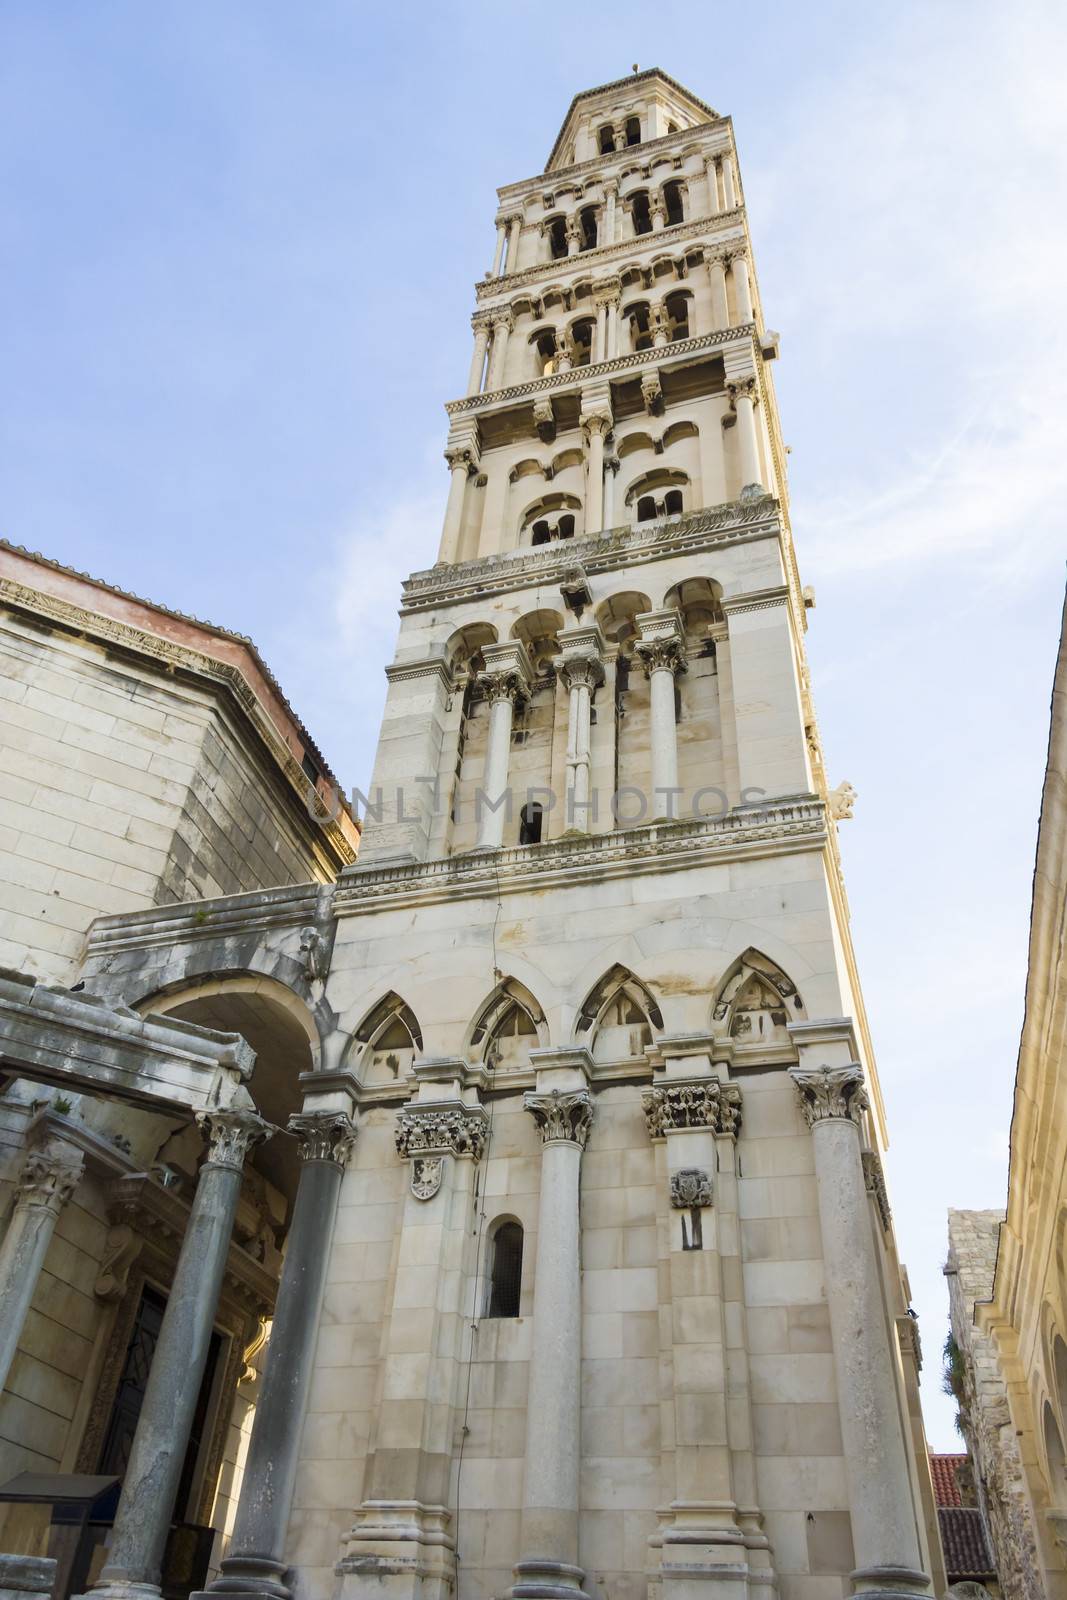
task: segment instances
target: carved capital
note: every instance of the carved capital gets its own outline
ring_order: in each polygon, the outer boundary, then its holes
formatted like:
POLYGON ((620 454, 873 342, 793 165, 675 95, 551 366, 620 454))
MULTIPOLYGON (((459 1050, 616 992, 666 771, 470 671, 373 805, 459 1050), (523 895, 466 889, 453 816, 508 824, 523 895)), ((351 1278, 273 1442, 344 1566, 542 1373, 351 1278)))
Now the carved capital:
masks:
POLYGON ((712 1132, 736 1137, 740 1130, 742 1101, 740 1089, 736 1084, 720 1082, 717 1078, 665 1084, 645 1091, 641 1097, 650 1139, 658 1140, 675 1131, 702 1128, 712 1132))
POLYGON ((485 1146, 488 1124, 487 1115, 482 1108, 453 1102, 439 1106, 404 1107, 398 1114, 395 1137, 398 1156, 405 1159, 450 1155, 480 1160, 485 1146))
POLYGON ((476 471, 476 464, 474 460, 472 451, 468 448, 460 448, 445 449, 444 457, 450 469, 464 468, 469 476, 476 471))
POLYGON ((492 325, 494 332, 502 327, 509 333, 514 329, 514 314, 509 306, 492 312, 492 325))
POLYGON ((645 373, 642 377, 640 384, 642 395, 646 409, 650 414, 659 415, 663 408, 663 399, 661 382, 658 371, 645 373))
POLYGON ((333 1111, 314 1111, 290 1116, 287 1127, 298 1138, 300 1158, 304 1161, 330 1161, 344 1168, 349 1160, 356 1137, 355 1125, 346 1113, 333 1111))
POLYGON ((495 671, 485 671, 478 675, 477 684, 485 698, 491 705, 500 699, 513 701, 521 697, 528 691, 529 685, 518 671, 511 669, 504 669, 495 671))
POLYGON ((205 1164, 241 1172, 247 1156, 254 1146, 270 1137, 274 1130, 271 1125, 252 1111, 241 1108, 232 1108, 198 1112, 195 1119, 197 1126, 208 1141, 208 1151, 205 1164))
POLYGON ((802 1111, 810 1128, 826 1120, 850 1120, 858 1125, 869 1104, 865 1090, 862 1068, 856 1062, 843 1067, 833 1068, 826 1066, 814 1069, 791 1068, 790 1073, 799 1094, 802 1111))
POLYGON ((696 1207, 706 1207, 712 1204, 713 1195, 712 1182, 707 1172, 697 1168, 685 1168, 670 1175, 670 1202, 673 1209, 686 1210, 696 1207))
POLYGON ((584 1149, 594 1114, 594 1102, 588 1090, 567 1091, 553 1090, 544 1094, 528 1092, 524 1095, 524 1106, 535 1118, 543 1143, 562 1141, 573 1143, 584 1149))
POLYGON ((635 642, 634 649, 641 659, 647 676, 658 670, 667 670, 674 674, 686 670, 682 641, 675 639, 661 639, 639 640, 635 642))
POLYGON ((603 438, 610 432, 612 425, 612 418, 609 412, 592 411, 594 412, 583 412, 580 418, 580 425, 590 436, 595 435, 603 438))
POLYGON ((758 386, 755 376, 731 379, 726 382, 725 388, 730 398, 731 409, 736 410, 738 399, 747 399, 755 406, 759 401, 758 386))
POLYGON ((588 687, 591 691, 604 680, 604 667, 598 656, 591 655, 563 656, 559 663, 559 673, 567 688, 588 687))
POLYGON ((84 1157, 80 1151, 61 1140, 56 1139, 28 1150, 22 1165, 16 1193, 16 1206, 24 1208, 47 1208, 57 1215, 75 1189, 84 1169, 84 1157))

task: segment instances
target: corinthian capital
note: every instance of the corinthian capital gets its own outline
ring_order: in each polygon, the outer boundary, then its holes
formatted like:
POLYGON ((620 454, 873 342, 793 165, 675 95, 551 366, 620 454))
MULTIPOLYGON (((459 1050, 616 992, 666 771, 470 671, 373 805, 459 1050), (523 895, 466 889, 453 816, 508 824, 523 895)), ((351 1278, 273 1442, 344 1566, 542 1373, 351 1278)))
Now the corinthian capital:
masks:
POLYGON ((727 380, 725 387, 730 399, 731 409, 736 410, 738 399, 749 399, 755 406, 759 400, 757 378, 754 375, 727 380))
POLYGON ((196 1121, 199 1130, 209 1140, 206 1164, 240 1172, 247 1156, 254 1146, 270 1137, 274 1131, 273 1127, 253 1111, 243 1108, 227 1108, 196 1113, 196 1121))
POLYGON ((524 1096, 524 1106, 535 1118, 543 1143, 561 1141, 574 1143, 584 1150, 594 1113, 594 1102, 588 1090, 567 1091, 553 1090, 548 1093, 527 1092, 524 1096))
POLYGON ((289 1118, 288 1128, 298 1138, 300 1158, 304 1161, 330 1161, 344 1169, 350 1156, 356 1137, 356 1127, 346 1112, 318 1111, 295 1114, 289 1118))
POLYGON ((741 1094, 739 1086, 712 1078, 695 1081, 670 1083, 645 1091, 641 1098, 650 1139, 659 1140, 676 1131, 703 1128, 715 1133, 735 1136, 739 1133, 741 1117, 741 1094))
POLYGON ((84 1160, 82 1153, 62 1140, 55 1139, 29 1150, 22 1165, 16 1195, 16 1206, 46 1208, 58 1214, 74 1190, 83 1172, 84 1160))
POLYGON ((395 1134, 397 1153, 402 1158, 443 1156, 447 1154, 480 1161, 485 1145, 489 1120, 483 1109, 454 1102, 443 1105, 402 1109, 398 1114, 395 1134))
POLYGON ((832 1068, 828 1066, 812 1069, 793 1068, 789 1071, 799 1095, 802 1110, 809 1127, 828 1120, 850 1120, 858 1125, 869 1103, 864 1087, 863 1069, 856 1062, 842 1067, 832 1068))
POLYGON ((585 687, 592 689, 599 685, 604 679, 604 667, 598 655, 564 655, 559 661, 559 673, 566 687, 570 689, 585 687))

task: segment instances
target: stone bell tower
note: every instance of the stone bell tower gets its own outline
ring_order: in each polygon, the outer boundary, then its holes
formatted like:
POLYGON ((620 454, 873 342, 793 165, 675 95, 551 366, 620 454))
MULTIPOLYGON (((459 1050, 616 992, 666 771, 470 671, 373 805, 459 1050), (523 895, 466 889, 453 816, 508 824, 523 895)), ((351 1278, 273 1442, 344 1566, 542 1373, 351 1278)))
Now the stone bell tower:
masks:
POLYGON ((448 405, 450 486, 437 563, 407 580, 360 862, 342 873, 331 905, 337 931, 325 993, 349 1040, 342 1063, 358 1085, 361 1130, 342 1196, 343 1239, 361 1242, 359 1289, 331 1331, 331 1359, 364 1373, 352 1466, 362 1494, 339 1561, 343 1593, 446 1597, 760 1597, 921 1596, 943 1580, 917 1395, 918 1343, 882 1177, 883 1111, 852 948, 835 831, 850 792, 828 790, 804 659, 809 598, 798 580, 771 367, 779 341, 764 325, 731 122, 657 69, 577 95, 542 172, 500 189, 493 267, 478 284, 467 392, 448 405))

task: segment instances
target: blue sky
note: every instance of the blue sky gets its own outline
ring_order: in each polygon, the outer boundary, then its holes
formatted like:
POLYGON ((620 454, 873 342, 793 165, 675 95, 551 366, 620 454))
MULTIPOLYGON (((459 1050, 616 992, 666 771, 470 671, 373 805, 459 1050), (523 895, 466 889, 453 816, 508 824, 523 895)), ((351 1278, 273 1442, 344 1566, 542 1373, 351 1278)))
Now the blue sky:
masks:
POLYGON ((1064 572, 1065 340, 1062 312, 1067 107, 1058 75, 1067 42, 1067 13, 1052 3, 690 5, 514 3, 425 6, 259 0, 70 3, 5 0, 0 12, 0 230, 4 381, 0 389, 0 528, 7 537, 132 590, 253 635, 346 785, 367 784, 401 577, 434 561, 446 488, 443 401, 461 392, 469 361, 473 282, 491 261, 495 186, 539 171, 576 90, 657 63, 734 119, 764 307, 783 344, 776 380, 790 456, 794 523, 803 579, 817 590, 808 643, 829 773, 860 791, 855 819, 841 830, 856 939, 890 1118, 890 1193, 925 1335, 927 1420, 934 1446, 954 1446, 951 1409, 939 1392, 946 1207, 1001 1204, 1023 987, 1033 853, 1064 572))

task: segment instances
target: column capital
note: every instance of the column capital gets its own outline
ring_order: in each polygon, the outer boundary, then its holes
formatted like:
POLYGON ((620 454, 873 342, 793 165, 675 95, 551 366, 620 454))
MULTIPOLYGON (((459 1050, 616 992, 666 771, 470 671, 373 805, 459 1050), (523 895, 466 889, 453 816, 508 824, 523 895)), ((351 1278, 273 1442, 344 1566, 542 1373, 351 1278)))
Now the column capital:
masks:
POLYGON ((196 1113, 196 1124, 209 1143, 205 1165, 241 1172, 246 1158, 253 1147, 271 1136, 275 1129, 253 1110, 245 1108, 222 1108, 196 1113))
POLYGON ((490 328, 498 312, 490 308, 477 310, 471 315, 471 324, 473 331, 478 332, 490 328))
POLYGON ((640 635, 633 648, 643 662, 647 676, 658 670, 668 670, 674 673, 686 670, 684 647, 684 635, 680 615, 674 607, 641 614, 635 618, 640 635))
POLYGON ((613 426, 613 419, 609 410, 583 410, 579 419, 580 426, 589 434, 605 438, 613 426))
POLYGON ((495 308, 490 314, 490 318, 493 328, 504 327, 509 333, 514 329, 515 315, 511 306, 495 308))
POLYGON ((726 381, 725 388, 730 400, 731 410, 736 411, 738 399, 747 399, 754 405, 759 403, 759 387, 757 378, 754 374, 745 376, 738 375, 726 381))
POLYGON ((888 1232, 891 1222, 891 1212, 884 1172, 880 1156, 874 1149, 867 1149, 862 1152, 862 1162, 866 1191, 874 1197, 883 1230, 888 1232))
POLYGON ((571 654, 563 656, 559 663, 559 674, 565 686, 570 690, 579 687, 596 688, 603 680, 605 675, 603 664, 598 654, 590 653, 585 655, 571 654))
POLYGON ((448 1154, 479 1161, 484 1151, 488 1128, 488 1114, 479 1106, 468 1106, 459 1101, 433 1106, 404 1107, 398 1112, 395 1138, 397 1153, 403 1159, 444 1156, 448 1154))
POLYGON ((477 684, 491 703, 500 699, 514 700, 528 694, 535 674, 527 652, 521 641, 513 640, 485 646, 483 650, 485 669, 478 675, 477 684))
POLYGON ((839 1067, 824 1066, 812 1069, 790 1068, 790 1075, 798 1091, 804 1116, 810 1128, 821 1122, 832 1120, 848 1120, 859 1126, 862 1114, 868 1107, 868 1099, 865 1091, 863 1069, 857 1062, 839 1067))
POLYGON ((594 1102, 589 1090, 562 1091, 554 1089, 546 1093, 527 1091, 524 1096, 524 1108, 534 1116, 544 1145, 553 1142, 570 1142, 584 1150, 594 1115, 594 1102))
POLYGON ((343 1169, 349 1160, 355 1140, 357 1130, 350 1116, 340 1111, 321 1110, 296 1113, 289 1117, 287 1128, 298 1138, 301 1161, 331 1161, 343 1169))
POLYGON ((15 1206, 45 1208, 57 1214, 69 1199, 84 1171, 84 1154, 61 1139, 50 1138, 45 1142, 29 1149, 22 1164, 16 1191, 15 1206))
POLYGON ((621 303, 622 289, 621 279, 614 277, 594 284, 592 297, 595 306, 617 306, 621 303))
POLYGON ((449 467, 453 471, 461 467, 465 469, 468 477, 477 471, 477 462, 475 452, 469 447, 454 447, 444 450, 444 457, 449 467))
POLYGON ((650 1138, 656 1142, 674 1132, 704 1128, 713 1133, 736 1137, 740 1130, 742 1110, 741 1090, 735 1083, 724 1083, 714 1077, 699 1080, 667 1083, 643 1092, 642 1103, 650 1138))

